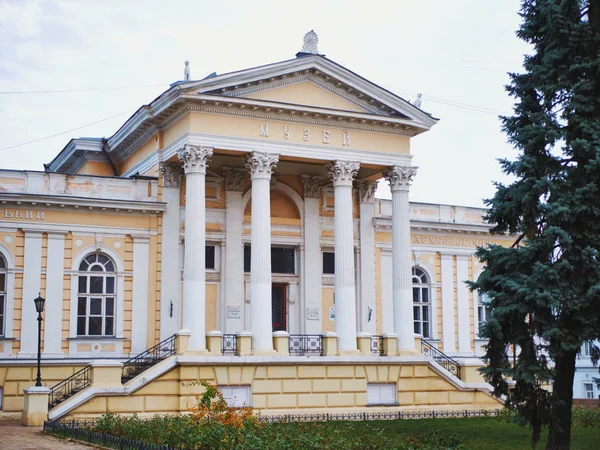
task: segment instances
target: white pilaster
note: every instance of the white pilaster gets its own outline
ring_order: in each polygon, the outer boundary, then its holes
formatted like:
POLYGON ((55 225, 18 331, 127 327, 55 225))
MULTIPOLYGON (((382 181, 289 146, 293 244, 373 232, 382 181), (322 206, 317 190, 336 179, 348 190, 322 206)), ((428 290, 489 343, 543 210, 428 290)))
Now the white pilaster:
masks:
POLYGON ((338 336, 338 350, 343 351, 358 351, 357 347, 356 304, 353 229, 352 185, 359 168, 359 163, 344 161, 336 161, 329 166, 329 173, 332 179, 334 188, 334 217, 335 229, 334 233, 335 249, 335 296, 336 332, 338 336))
POLYGON ((309 334, 320 334, 322 330, 323 313, 322 308, 322 256, 320 246, 320 224, 319 199, 321 188, 325 181, 322 177, 303 176, 302 181, 304 189, 304 265, 302 273, 304 304, 305 308, 304 315, 306 319, 304 325, 304 333, 309 334))
POLYGON ((44 335, 44 346, 43 353, 48 356, 53 355, 62 355, 61 343, 62 339, 62 321, 63 299, 64 267, 65 241, 65 236, 66 232, 48 232, 47 262, 46 281, 46 288, 45 293, 46 297, 44 335))
POLYGON ((223 287, 225 291, 225 333, 236 333, 244 330, 244 274, 243 243, 242 239, 243 231, 243 216, 242 199, 243 181, 248 172, 242 168, 231 168, 225 167, 222 172, 225 181, 226 199, 225 224, 225 271, 223 287))
POLYGON ((454 291, 453 268, 454 258, 453 254, 441 253, 441 271, 442 293, 442 327, 443 349, 443 353, 453 353, 456 351, 455 338, 455 320, 454 297, 454 291))
POLYGON ((251 244, 251 268, 250 305, 252 340, 252 349, 260 351, 273 351, 272 332, 272 291, 271 258, 270 185, 272 170, 278 162, 278 156, 266 153, 255 152, 247 156, 246 163, 251 172, 252 186, 251 244))
POLYGON ((465 356, 471 354, 470 335, 472 328, 470 323, 469 306, 469 289, 465 282, 468 278, 468 255, 456 255, 457 267, 457 302, 458 336, 458 349, 459 353, 465 356))
POLYGON ((409 207, 409 189, 413 178, 416 174, 416 167, 402 166, 394 166, 389 169, 384 174, 390 185, 392 196, 392 245, 394 330, 398 337, 397 342, 399 351, 415 351, 412 288, 411 274, 412 270, 411 263, 411 253, 409 207))
POLYGON ((149 306, 148 301, 149 288, 148 284, 149 270, 149 238, 146 236, 133 236, 133 276, 132 299, 132 331, 131 354, 137 354, 142 353, 148 348, 147 344, 148 320, 148 310, 149 306))
POLYGON ((205 191, 205 183, 207 162, 213 153, 212 148, 197 146, 186 145, 178 151, 178 157, 183 163, 186 180, 185 231, 184 287, 182 327, 191 331, 189 346, 190 350, 206 350, 205 321, 206 310, 205 277, 205 224, 206 220, 205 191))
POLYGON ((376 295, 375 276, 375 232, 373 219, 374 215, 375 192, 377 187, 377 181, 359 181, 357 185, 360 203, 360 220, 359 225, 360 247, 360 279, 359 316, 359 331, 366 332, 372 334, 376 334, 376 306, 375 299, 376 295))
POLYGON ((27 357, 31 357, 37 354, 37 344, 38 340, 37 331, 37 313, 35 309, 34 300, 40 294, 41 278, 42 244, 42 232, 35 230, 24 230, 25 234, 24 245, 24 260, 23 283, 20 349, 19 356, 27 357))
POLYGON ((181 276, 179 235, 180 231, 180 184, 183 173, 181 165, 177 163, 163 163, 160 168, 162 176, 162 200, 167 206, 162 216, 161 273, 160 339, 163 340, 181 330, 180 316, 181 310, 181 276))
POLYGON ((393 312, 394 308, 393 303, 393 271, 392 252, 386 249, 382 249, 381 256, 381 306, 382 310, 381 312, 382 324, 381 329, 383 334, 394 334, 394 316, 393 312))

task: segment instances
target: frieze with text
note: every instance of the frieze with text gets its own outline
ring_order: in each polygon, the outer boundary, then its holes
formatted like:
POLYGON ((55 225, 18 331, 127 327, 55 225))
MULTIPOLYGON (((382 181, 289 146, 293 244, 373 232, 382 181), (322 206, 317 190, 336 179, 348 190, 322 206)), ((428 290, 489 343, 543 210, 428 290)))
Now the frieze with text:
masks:
POLYGON ((1 215, 2 213, 2 218, 7 219, 24 220, 28 220, 41 221, 45 220, 44 212, 38 211, 21 210, 11 209, 4 209, 0 211, 1 215))
MULTIPOLYGON (((345 129, 340 132, 337 130, 325 130, 315 131, 307 127, 301 127, 281 125, 281 129, 285 140, 288 140, 294 136, 298 136, 305 142, 329 145, 338 145, 350 147, 351 145, 351 138, 350 131, 345 129)), ((259 137, 264 138, 269 138, 269 127, 270 125, 273 132, 273 127, 280 126, 266 123, 260 123, 259 137)))

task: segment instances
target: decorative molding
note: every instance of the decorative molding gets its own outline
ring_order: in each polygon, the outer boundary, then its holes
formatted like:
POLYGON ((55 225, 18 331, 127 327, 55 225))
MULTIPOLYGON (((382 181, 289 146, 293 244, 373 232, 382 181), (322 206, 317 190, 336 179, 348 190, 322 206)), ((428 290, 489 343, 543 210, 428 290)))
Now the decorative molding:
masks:
POLYGON ((327 165, 327 169, 332 180, 334 186, 352 186, 353 181, 357 174, 360 167, 360 164, 356 162, 344 161, 338 160, 327 165))
POLYGON ((222 170, 223 177, 225 181, 225 191, 243 192, 243 183, 244 179, 248 176, 248 172, 246 169, 239 167, 223 167, 222 170))
POLYGON ((409 190, 413 179, 417 172, 418 167, 410 166, 393 166, 393 167, 386 169, 383 174, 390 186, 392 192, 400 190, 407 191, 409 190))
POLYGON ((321 189, 324 184, 325 184, 326 180, 325 178, 317 176, 301 175, 301 181, 303 186, 304 194, 303 192, 305 198, 319 198, 321 189))
POLYGON ((252 152, 245 157, 246 164, 251 174, 252 179, 256 179, 261 178, 270 180, 272 173, 272 171, 276 166, 279 161, 279 155, 262 152, 252 152))
POLYGON ((374 203, 375 199, 375 193, 378 185, 378 181, 363 180, 365 181, 356 181, 356 187, 359 194, 359 199, 361 203, 374 203))
POLYGON ((205 274, 205 281, 208 282, 220 282, 221 280, 221 274, 218 272, 211 272, 207 271, 205 274))
POLYGON ((164 162, 160 164, 159 171, 162 176, 163 187, 172 188, 179 188, 184 174, 183 166, 179 163, 171 162, 164 162))
POLYGON ((178 157, 183 163, 184 170, 186 174, 193 173, 206 173, 207 163, 213 154, 213 149, 210 147, 206 147, 199 145, 194 145, 186 144, 177 151, 178 157))

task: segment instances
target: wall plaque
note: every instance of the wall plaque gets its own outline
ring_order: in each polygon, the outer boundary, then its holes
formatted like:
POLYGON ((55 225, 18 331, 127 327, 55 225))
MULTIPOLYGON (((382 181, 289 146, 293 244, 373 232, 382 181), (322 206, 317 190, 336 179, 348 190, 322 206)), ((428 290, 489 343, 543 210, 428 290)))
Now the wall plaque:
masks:
POLYGON ((318 308, 307 308, 307 320, 319 320, 319 316, 320 316, 318 308))
POLYGON ((227 306, 227 318, 230 319, 239 319, 241 316, 241 310, 240 306, 227 306))

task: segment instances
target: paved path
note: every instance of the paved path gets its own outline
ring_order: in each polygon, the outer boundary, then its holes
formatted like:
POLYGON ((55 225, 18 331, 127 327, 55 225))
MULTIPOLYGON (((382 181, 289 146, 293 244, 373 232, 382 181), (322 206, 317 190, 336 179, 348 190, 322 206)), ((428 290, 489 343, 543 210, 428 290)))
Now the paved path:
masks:
POLYGON ((65 439, 61 439, 42 433, 42 428, 24 427, 16 422, 6 422, 2 421, 0 424, 0 449, 7 450, 38 450, 42 449, 63 450, 91 450, 93 447, 82 444, 71 442, 65 439))

